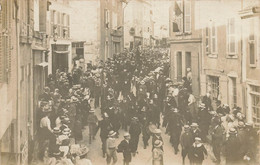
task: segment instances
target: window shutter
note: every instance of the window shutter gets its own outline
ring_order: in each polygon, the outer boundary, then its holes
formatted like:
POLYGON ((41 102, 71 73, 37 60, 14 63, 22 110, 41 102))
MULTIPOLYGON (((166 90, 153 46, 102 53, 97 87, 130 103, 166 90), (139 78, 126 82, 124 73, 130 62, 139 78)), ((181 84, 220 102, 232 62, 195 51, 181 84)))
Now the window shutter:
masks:
POLYGON ((185 15, 184 22, 185 20, 185 25, 184 29, 186 33, 190 33, 191 31, 191 2, 188 0, 186 1, 185 2, 185 15))
POLYGON ((229 55, 234 55, 236 52, 236 47, 235 42, 236 44, 235 35, 235 20, 236 19, 232 18, 228 20, 228 25, 227 29, 229 30, 227 30, 228 36, 227 34, 228 40, 228 51, 229 55))
POLYGON ((210 54, 210 43, 211 45, 210 38, 210 34, 209 27, 206 27, 205 30, 205 37, 206 43, 205 41, 206 45, 205 44, 206 47, 206 54, 210 54))
MULTIPOLYGON (((4 46, 3 42, 4 38, 3 33, 0 33, 0 83, 4 81, 4 46)), ((4 15, 4 9, 5 9, 4 7, 0 13, 0 20, 1 24, 3 20, 4 23, 4 17, 3 19, 4 15)), ((1 27, 0 26, 1 32, 3 28, 4 30, 3 25, 3 24, 0 25, 1 27)), ((2 4, 3 6, 3 3, 2 4)))
POLYGON ((67 22, 68 30, 67 33, 69 39, 70 36, 70 15, 67 15, 67 22))
POLYGON ((217 51, 217 36, 216 31, 217 33, 216 27, 214 22, 213 21, 211 28, 211 49, 212 53, 216 53, 217 51))
POLYGON ((176 22, 178 26, 179 32, 176 33, 176 35, 179 35, 183 33, 183 6, 182 1, 179 0, 178 2, 177 0, 175 5, 178 5, 178 12, 176 15, 176 9, 175 12, 175 16, 176 22))
POLYGON ((249 56, 250 60, 248 61, 250 61, 250 65, 251 65, 255 66, 256 62, 256 50, 255 39, 254 24, 254 20, 252 19, 250 23, 250 32, 248 40, 249 40, 249 56))

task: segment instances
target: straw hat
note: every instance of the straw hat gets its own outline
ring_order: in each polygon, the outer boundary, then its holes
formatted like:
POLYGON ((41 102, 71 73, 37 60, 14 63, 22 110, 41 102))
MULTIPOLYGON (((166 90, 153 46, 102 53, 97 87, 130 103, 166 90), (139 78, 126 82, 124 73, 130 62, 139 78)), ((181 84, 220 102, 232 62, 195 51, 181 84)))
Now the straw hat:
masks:
POLYGON ((198 127, 198 124, 197 123, 193 123, 192 122, 191 127, 198 127))
POLYGON ((195 141, 201 141, 201 138, 199 137, 195 137, 195 141))
POLYGON ((154 143, 154 147, 158 148, 162 146, 163 144, 164 143, 160 140, 156 140, 154 143))
POLYGON ((94 113, 95 111, 95 109, 92 109, 88 112, 90 113, 94 113))
POLYGON ((55 127, 54 129, 53 127, 53 132, 54 134, 58 134, 62 132, 61 131, 59 127, 55 127))
POLYGON ((131 135, 127 132, 125 132, 124 135, 124 137, 129 137, 131 135))
POLYGON ((112 130, 110 131, 109 132, 108 137, 112 137, 116 135, 116 132, 112 130))
POLYGON ((161 134, 163 132, 159 129, 155 129, 154 132, 156 134, 161 134))
POLYGON ((234 129, 236 128, 230 128, 229 130, 229 134, 236 134, 238 132, 234 129))

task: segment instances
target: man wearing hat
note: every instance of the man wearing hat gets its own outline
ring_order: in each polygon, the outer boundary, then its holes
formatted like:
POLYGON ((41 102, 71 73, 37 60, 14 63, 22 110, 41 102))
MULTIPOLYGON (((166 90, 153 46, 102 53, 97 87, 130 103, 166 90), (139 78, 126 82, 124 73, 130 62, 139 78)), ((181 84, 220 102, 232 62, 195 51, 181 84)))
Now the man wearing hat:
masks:
MULTIPOLYGON (((162 143, 163 141, 161 134, 162 131, 159 129, 154 129, 154 132, 151 133, 153 133, 152 140, 152 146, 153 144, 152 150, 153 150, 155 142, 155 141, 160 140, 162 143)), ((161 146, 162 151, 163 150, 163 146, 161 146)))
POLYGON ((111 161, 111 159, 113 159, 113 163, 112 163, 113 165, 116 164, 117 160, 116 145, 116 137, 115 139, 116 132, 112 130, 110 132, 109 130, 108 139, 106 141, 106 151, 107 157, 106 162, 107 160, 107 165, 110 165, 111 161))
POLYGON ((252 126, 254 125, 253 122, 248 122, 245 124, 245 128, 247 137, 245 142, 246 150, 247 153, 250 158, 250 162, 252 162, 252 164, 256 162, 258 150, 257 147, 259 144, 259 134, 258 136, 256 129, 252 126))
POLYGON ((201 130, 199 128, 198 124, 194 122, 194 123, 191 124, 191 132, 193 136, 193 142, 195 138, 196 137, 201 137, 201 130))
POLYGON ((214 126, 211 134, 212 138, 212 146, 214 155, 216 159, 216 163, 219 164, 221 161, 220 157, 222 146, 223 148, 223 144, 225 139, 225 130, 223 126, 221 125, 221 121, 220 119, 216 121, 219 121, 214 125, 212 126, 214 126))
POLYGON ((191 147, 189 152, 188 157, 189 158, 192 165, 194 164, 197 165, 202 165, 204 159, 206 158, 208 153, 201 140, 201 138, 197 137, 195 137, 195 141, 191 147))
POLYGON ((225 143, 224 144, 225 148, 226 164, 231 164, 229 165, 237 164, 242 160, 241 156, 239 152, 240 152, 240 148, 241 146, 239 140, 237 136, 237 132, 234 128, 230 128, 229 131, 229 136, 225 143))
POLYGON ((139 137, 141 133, 141 126, 137 117, 133 117, 132 120, 131 125, 130 123, 129 133, 131 137, 130 141, 129 144, 130 142, 131 151, 133 154, 134 157, 137 151, 139 141, 139 137))
POLYGON ((130 135, 127 131, 125 134, 124 132, 124 140, 122 140, 118 146, 117 152, 120 152, 118 153, 122 152, 123 154, 124 161, 124 165, 129 165, 129 162, 130 164, 132 158, 131 153, 131 149, 129 143, 129 142, 131 138, 130 139, 130 135))
POLYGON ((210 112, 209 114, 209 110, 207 109, 207 105, 205 108, 203 107, 200 108, 198 114, 198 121, 199 127, 201 131, 201 137, 204 142, 206 140, 206 136, 208 135, 209 128, 211 121, 211 117, 212 119, 210 112))
POLYGON ((175 153, 176 154, 178 153, 179 149, 178 150, 179 142, 179 141, 181 133, 183 122, 182 118, 177 108, 172 108, 172 109, 169 115, 169 121, 168 119, 169 123, 167 129, 169 130, 170 136, 170 141, 173 147, 174 147, 175 153))
POLYGON ((87 118, 87 120, 89 128, 89 144, 91 144, 92 138, 94 141, 95 137, 95 132, 97 128, 98 119, 96 115, 95 114, 95 110, 93 109, 92 108, 89 112, 89 114, 87 118))
POLYGON ((103 118, 102 120, 98 122, 98 126, 96 130, 96 131, 95 135, 97 132, 99 128, 100 130, 100 136, 102 143, 103 158, 104 156, 105 158, 106 150, 106 142, 108 135, 109 131, 112 130, 112 125, 110 121, 109 122, 109 117, 107 113, 105 113, 103 114, 103 118))
POLYGON ((163 149, 162 151, 163 142, 159 140, 156 140, 154 143, 152 153, 153 161, 153 165, 163 165, 163 149))
POLYGON ((87 154, 89 151, 89 150, 86 146, 82 146, 81 145, 80 150, 76 155, 75 160, 75 164, 78 165, 92 165, 92 162, 88 159, 86 158, 87 154))
POLYGON ((43 116, 40 121, 40 127, 38 136, 39 138, 39 145, 40 155, 42 158, 43 154, 44 146, 44 142, 49 139, 52 134, 51 122, 49 118, 50 113, 51 109, 50 108, 47 103, 47 105, 44 106, 42 110, 43 116))
POLYGON ((57 138, 61 135, 61 131, 58 127, 54 127, 56 128, 53 128, 53 131, 51 135, 50 134, 49 145, 49 151, 50 155, 53 155, 51 154, 55 152, 60 150, 59 149, 60 144, 57 139, 59 139, 57 138))
POLYGON ((184 132, 181 134, 180 139, 180 143, 182 148, 182 152, 181 152, 183 164, 185 164, 185 158, 189 152, 192 145, 194 141, 194 139, 192 133, 191 133, 189 125, 184 125, 184 132))

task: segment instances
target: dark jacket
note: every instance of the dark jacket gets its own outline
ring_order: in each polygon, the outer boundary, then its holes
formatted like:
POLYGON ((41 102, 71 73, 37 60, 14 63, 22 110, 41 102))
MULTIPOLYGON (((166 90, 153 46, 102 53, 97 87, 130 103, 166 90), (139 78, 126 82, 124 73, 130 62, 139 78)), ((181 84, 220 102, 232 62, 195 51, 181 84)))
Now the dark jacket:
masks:
POLYGON ((188 156, 191 161, 195 163, 199 163, 203 161, 204 159, 204 154, 207 155, 207 151, 202 143, 200 146, 198 146, 192 145, 189 152, 188 156))
POLYGON ((125 140, 122 140, 120 144, 118 146, 117 152, 121 152, 123 153, 124 161, 125 162, 131 162, 131 157, 132 159, 131 154, 131 149, 129 144, 130 143, 125 140))

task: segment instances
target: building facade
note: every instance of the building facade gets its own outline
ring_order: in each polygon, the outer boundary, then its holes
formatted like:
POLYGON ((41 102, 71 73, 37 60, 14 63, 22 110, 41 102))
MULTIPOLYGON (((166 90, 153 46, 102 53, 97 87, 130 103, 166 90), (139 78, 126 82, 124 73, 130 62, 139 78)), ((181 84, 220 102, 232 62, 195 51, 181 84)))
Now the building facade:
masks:
POLYGON ((36 91, 32 90, 36 88, 33 84, 37 83, 42 84, 45 82, 40 82, 35 79, 34 74, 36 65, 41 64, 42 60, 35 60, 42 58, 41 54, 43 50, 46 50, 45 35, 39 33, 39 28, 40 24, 39 19, 35 19, 39 13, 40 5, 39 1, 33 0, 15 1, 3 0, 0 2, 1 6, 0 21, 1 25, 0 27, 2 31, 0 41, 1 43, 0 48, 1 52, 0 57, 1 97, 1 108, 0 112, 1 119, 0 140, 1 138, 0 147, 1 154, 0 159, 0 164, 27 164, 30 159, 31 161, 31 146, 32 146, 35 133, 34 116, 35 104, 34 95, 40 94, 40 88, 36 91), (40 50, 39 57, 37 55, 40 50), (37 27, 35 22, 38 22, 37 27), (34 62, 39 61, 39 63, 34 62))
POLYGON ((182 82, 182 77, 186 76, 187 72, 187 68, 190 68, 192 72, 192 89, 193 93, 196 97, 200 97, 200 84, 201 64, 201 58, 202 54, 201 47, 202 38, 201 33, 201 29, 197 29, 195 26, 195 0, 177 0, 172 2, 169 12, 169 40, 171 53, 170 58, 171 65, 170 66, 171 73, 170 75, 171 79, 175 82, 182 82))
POLYGON ((72 48, 72 57, 73 59, 78 56, 82 55, 86 64, 90 62, 94 63, 98 61, 100 54, 100 1, 88 0, 76 0, 72 1, 69 1, 71 7, 73 11, 71 17, 74 19, 71 19, 71 26, 72 48), (84 51, 78 54, 76 50, 80 51, 84 51))
POLYGON ((100 0, 100 60, 106 60, 107 58, 111 58, 115 54, 120 53, 123 49, 123 44, 124 38, 123 33, 124 29, 123 20, 124 19, 123 14, 123 1, 121 0, 100 0))
POLYGON ((139 44, 141 44, 141 46, 146 47, 150 46, 151 43, 154 38, 154 24, 153 17, 152 6, 148 1, 140 0, 132 0, 127 3, 124 9, 124 47, 127 48, 131 49, 138 45, 139 44))
POLYGON ((70 36, 71 26, 70 16, 71 14, 71 8, 68 0, 50 0, 51 5, 49 6, 49 10, 47 13, 47 20, 48 28, 49 44, 50 51, 48 55, 48 62, 49 64, 48 69, 48 73, 56 73, 57 68, 61 71, 71 71, 73 66, 72 56, 71 43, 71 34, 70 36))
POLYGON ((246 111, 247 120, 254 122, 256 127, 260 128, 260 14, 260 0, 242 0, 243 3, 242 8, 239 12, 242 22, 242 41, 243 45, 242 50, 243 55, 242 70, 243 74, 242 77, 244 100, 244 107, 243 107, 246 111))
POLYGON ((236 107, 241 107, 244 114, 246 114, 247 121, 253 121, 258 128, 260 124, 259 79, 260 75, 259 64, 260 53, 259 52, 259 6, 260 4, 258 0, 254 1, 240 0, 231 1, 227 0, 204 1, 186 0, 175 0, 170 8, 170 19, 169 23, 170 27, 171 63, 171 78, 175 81, 181 81, 182 77, 186 76, 186 68, 191 68, 192 74, 192 89, 194 94, 199 98, 209 92, 213 100, 214 107, 216 108, 216 103, 228 104, 231 108, 236 107))
POLYGON ((202 57, 203 61, 202 63, 201 86, 201 93, 203 96, 206 92, 210 92, 213 100, 214 99, 214 103, 217 101, 228 104, 231 108, 236 107, 243 107, 242 79, 242 58, 241 25, 241 20, 237 12, 241 9, 241 1, 229 1, 225 0, 221 1, 210 2, 212 4, 202 3, 206 5, 198 4, 201 11, 205 11, 210 9, 212 11, 210 14, 204 15, 200 14, 199 16, 201 20, 200 24, 202 27, 202 20, 204 24, 202 28, 202 57), (211 7, 213 2, 215 6, 219 6, 218 9, 211 7), (219 13, 226 13, 220 15, 219 13))
MULTIPOLYGON (((1 127, 0 132, 0 163, 3 164, 7 162, 8 158, 17 158, 19 151, 20 147, 18 143, 18 121, 18 105, 17 101, 18 97, 18 68, 18 44, 17 37, 19 33, 17 32, 18 28, 16 21, 16 16, 18 15, 13 15, 12 10, 15 5, 13 1, 5 0, 0 1, 1 6, 0 19, 0 31, 1 29, 0 38, 0 94, 1 92, 0 99, 0 119, 0 123, 1 127)), ((16 163, 15 161, 12 163, 16 163)))

